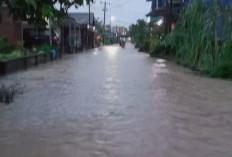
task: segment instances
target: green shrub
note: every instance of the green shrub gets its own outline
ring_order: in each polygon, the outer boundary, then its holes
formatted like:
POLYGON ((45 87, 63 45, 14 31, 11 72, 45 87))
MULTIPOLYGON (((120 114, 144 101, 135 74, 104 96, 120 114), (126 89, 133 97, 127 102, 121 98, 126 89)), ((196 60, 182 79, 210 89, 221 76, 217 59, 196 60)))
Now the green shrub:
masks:
POLYGON ((15 58, 21 57, 24 56, 24 52, 20 50, 17 49, 15 50, 10 53, 10 57, 15 58))
POLYGON ((211 72, 211 76, 215 77, 224 78, 228 78, 232 79, 232 46, 231 42, 225 43, 227 42, 225 42, 219 54, 218 55, 217 61, 215 62, 215 66, 213 68, 211 72))
POLYGON ((11 53, 4 54, 0 54, 0 60, 7 60, 17 58, 22 57, 28 54, 28 52, 20 50, 21 49, 16 49, 10 52, 11 53))
POLYGON ((154 39, 151 43, 149 48, 150 52, 151 57, 152 56, 156 56, 160 54, 164 51, 165 51, 165 47, 163 43, 161 43, 163 42, 157 39, 154 39))
POLYGON ((151 43, 151 41, 152 40, 149 39, 145 40, 145 41, 143 45, 144 49, 144 51, 149 51, 151 43))
POLYGON ((10 53, 13 49, 13 45, 12 47, 7 41, 8 40, 4 38, 0 38, 0 54, 6 54, 10 53))
POLYGON ((181 13, 180 18, 171 34, 167 35, 164 40, 165 47, 170 47, 175 55, 176 59, 182 63, 202 69, 207 72, 209 72, 211 76, 216 77, 228 78, 232 78, 232 26, 232 9, 229 5, 227 8, 222 8, 214 1, 215 3, 211 5, 207 6, 204 0, 202 1, 194 1, 186 10, 181 13), (219 28, 222 33, 222 35, 219 34, 219 28), (219 27, 219 22, 223 26, 219 27))
POLYGON ((146 45, 145 44, 147 37, 150 36, 149 33, 148 28, 147 30, 148 26, 145 20, 141 19, 139 19, 136 24, 132 24, 130 27, 130 29, 129 33, 131 37, 133 43, 138 43, 138 48, 139 46, 140 50, 144 50, 146 45))
POLYGON ((16 58, 21 57, 27 54, 26 51, 23 50, 22 46, 18 45, 20 46, 16 46, 19 47, 15 49, 13 46, 8 43, 6 39, 2 38, 0 38, 0 60, 6 60, 16 58))
POLYGON ((9 86, 4 85, 0 84, 0 102, 2 102, 8 104, 12 103, 14 100, 15 96, 19 94, 23 94, 24 90, 25 87, 23 86, 22 88, 19 84, 15 83, 17 84, 13 84, 9 86))
POLYGON ((52 50, 56 47, 54 46, 48 45, 44 44, 46 45, 40 45, 33 48, 33 52, 36 53, 50 53, 51 51, 52 50))
POLYGON ((224 62, 226 61, 222 62, 216 65, 214 69, 212 70, 210 74, 211 74, 212 77, 225 78, 227 78, 232 79, 232 65, 231 61, 229 62, 224 62))
POLYGON ((115 43, 115 38, 114 37, 110 37, 110 35, 106 34, 105 35, 104 41, 105 43, 103 44, 107 45, 111 45, 115 43))
POLYGON ((54 46, 46 45, 42 45, 34 47, 32 51, 25 51, 22 43, 19 43, 15 48, 7 42, 7 40, 3 38, 0 38, 0 60, 5 60, 12 59, 28 55, 31 53, 50 53, 52 49, 56 48, 54 46))

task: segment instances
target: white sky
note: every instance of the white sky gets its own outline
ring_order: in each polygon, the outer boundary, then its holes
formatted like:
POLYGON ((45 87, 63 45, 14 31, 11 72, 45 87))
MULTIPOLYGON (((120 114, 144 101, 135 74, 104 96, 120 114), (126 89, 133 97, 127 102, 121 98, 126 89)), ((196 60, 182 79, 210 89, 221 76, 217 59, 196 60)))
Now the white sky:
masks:
MULTIPOLYGON (((136 22, 138 18, 139 19, 146 19, 146 17, 145 15, 149 12, 151 7, 151 3, 150 2, 146 2, 146 0, 107 0, 105 1, 111 4, 109 5, 107 5, 108 12, 106 14, 106 24, 109 24, 110 22, 110 16, 113 16, 114 18, 113 22, 112 20, 112 25, 115 26, 124 26, 128 27, 131 24, 136 22)), ((95 4, 91 4, 91 13, 92 11, 95 15, 95 17, 101 21, 103 21, 103 15, 104 15, 102 10, 104 6, 104 5, 99 2, 102 0, 95 0, 95 4)), ((81 7, 80 6, 77 10, 75 7, 70 8, 69 12, 88 12, 88 7, 89 6, 85 5, 81 7)))

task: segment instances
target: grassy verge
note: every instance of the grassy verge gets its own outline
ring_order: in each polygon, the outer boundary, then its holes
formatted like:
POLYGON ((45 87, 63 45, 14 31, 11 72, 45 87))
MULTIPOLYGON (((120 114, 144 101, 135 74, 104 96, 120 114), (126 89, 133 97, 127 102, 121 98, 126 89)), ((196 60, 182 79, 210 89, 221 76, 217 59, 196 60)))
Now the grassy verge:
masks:
POLYGON ((184 11, 183 11, 177 24, 176 25, 175 29, 162 40, 155 40, 150 46, 151 56, 155 56, 161 54, 170 56, 180 64, 188 67, 192 67, 192 69, 199 69, 209 76, 219 78, 232 79, 232 19, 232 8, 228 6, 224 7, 219 6, 216 2, 211 5, 206 5, 205 1, 195 1, 184 11))

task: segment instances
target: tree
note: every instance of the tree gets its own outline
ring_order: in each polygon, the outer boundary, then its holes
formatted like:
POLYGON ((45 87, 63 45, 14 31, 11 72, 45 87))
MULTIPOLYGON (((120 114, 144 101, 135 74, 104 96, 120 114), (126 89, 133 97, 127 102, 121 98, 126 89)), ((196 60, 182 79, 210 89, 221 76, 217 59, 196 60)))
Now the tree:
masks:
POLYGON ((0 7, 4 4, 8 7, 10 12, 16 19, 19 18, 28 22, 31 24, 41 25, 45 25, 47 23, 46 20, 47 19, 51 17, 55 17, 61 15, 67 14, 68 9, 72 6, 79 7, 77 6, 83 5, 84 1, 88 2, 89 4, 92 0, 0 0, 0 7), (60 9, 58 10, 55 6, 56 4, 60 4, 60 9))
POLYGON ((130 27, 130 29, 129 33, 132 38, 132 41, 136 43, 144 44, 145 40, 147 36, 147 24, 145 20, 141 19, 139 19, 136 24, 132 24, 130 27))
MULTIPOLYGON (((83 5, 84 1, 85 0, 53 0, 53 4, 57 4, 57 2, 60 6, 60 11, 66 13, 67 13, 68 10, 71 6, 75 6, 76 8, 81 5, 83 5)), ((93 0, 86 0, 87 4, 90 4, 88 3, 93 2, 93 0)))

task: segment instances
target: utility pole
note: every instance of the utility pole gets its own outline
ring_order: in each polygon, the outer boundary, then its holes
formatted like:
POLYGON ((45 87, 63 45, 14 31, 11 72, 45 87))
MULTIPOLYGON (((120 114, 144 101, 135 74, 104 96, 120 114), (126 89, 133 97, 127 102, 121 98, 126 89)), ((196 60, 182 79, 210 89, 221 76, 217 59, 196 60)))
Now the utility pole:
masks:
POLYGON ((170 13, 172 14, 173 2, 173 0, 170 0, 170 13))
POLYGON ((173 0, 170 0, 170 22, 169 20, 170 24, 170 29, 169 27, 171 33, 171 31, 172 27, 171 29, 172 25, 171 27, 173 20, 172 10, 173 8, 173 0))
POLYGON ((49 19, 49 44, 52 45, 52 21, 50 16, 49 19))
POLYGON ((112 31, 111 33, 112 27, 112 16, 110 16, 110 38, 112 35, 112 31))
POLYGON ((91 16, 90 18, 91 10, 91 1, 89 1, 89 26, 91 22, 91 16))
POLYGON ((91 1, 89 1, 89 21, 87 27, 87 33, 86 37, 87 41, 87 49, 89 46, 89 30, 91 23, 91 1))
POLYGON ((109 5, 111 4, 105 1, 103 2, 101 2, 101 4, 104 3, 104 9, 103 7, 104 17, 104 23, 103 28, 104 26, 103 31, 103 46, 105 43, 105 26, 106 18, 107 4, 109 5))

